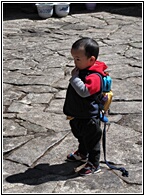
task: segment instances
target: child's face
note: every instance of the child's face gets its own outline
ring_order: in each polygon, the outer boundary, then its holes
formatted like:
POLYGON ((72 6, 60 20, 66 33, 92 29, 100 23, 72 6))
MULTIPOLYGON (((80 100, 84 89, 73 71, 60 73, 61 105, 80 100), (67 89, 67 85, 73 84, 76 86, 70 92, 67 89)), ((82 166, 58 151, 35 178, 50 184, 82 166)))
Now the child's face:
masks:
POLYGON ((95 61, 95 57, 93 56, 89 58, 85 55, 85 52, 83 48, 78 48, 80 49, 72 49, 71 52, 73 59, 74 57, 74 62, 76 67, 81 70, 93 65, 95 61))

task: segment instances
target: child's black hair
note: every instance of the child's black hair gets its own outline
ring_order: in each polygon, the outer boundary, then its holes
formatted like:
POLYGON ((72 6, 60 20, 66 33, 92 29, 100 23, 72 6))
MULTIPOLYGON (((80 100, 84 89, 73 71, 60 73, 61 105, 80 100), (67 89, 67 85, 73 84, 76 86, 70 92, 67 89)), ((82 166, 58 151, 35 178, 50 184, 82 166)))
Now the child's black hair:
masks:
POLYGON ((97 42, 91 38, 85 37, 82 38, 78 40, 72 45, 72 49, 80 49, 78 48, 83 47, 85 51, 85 55, 89 58, 92 56, 95 56, 96 60, 98 58, 99 52, 99 46, 97 42))

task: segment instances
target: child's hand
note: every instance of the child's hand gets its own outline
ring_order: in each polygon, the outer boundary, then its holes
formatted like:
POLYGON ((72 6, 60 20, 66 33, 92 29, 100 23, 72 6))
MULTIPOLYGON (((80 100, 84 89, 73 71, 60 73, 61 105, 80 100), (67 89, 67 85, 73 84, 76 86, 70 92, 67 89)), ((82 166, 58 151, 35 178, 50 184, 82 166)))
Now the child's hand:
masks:
POLYGON ((79 70, 76 66, 72 71, 71 74, 72 76, 77 75, 79 74, 79 70))

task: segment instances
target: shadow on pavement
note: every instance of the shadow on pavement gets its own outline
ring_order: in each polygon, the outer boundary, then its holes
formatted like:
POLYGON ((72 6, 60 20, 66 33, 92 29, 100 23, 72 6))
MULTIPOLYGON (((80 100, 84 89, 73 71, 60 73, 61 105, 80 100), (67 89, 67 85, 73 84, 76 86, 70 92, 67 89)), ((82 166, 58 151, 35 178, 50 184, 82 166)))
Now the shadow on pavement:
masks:
POLYGON ((40 164, 34 167, 35 168, 30 168, 23 173, 20 173, 9 176, 6 179, 7 182, 12 183, 21 183, 29 185, 37 185, 51 181, 67 180, 68 179, 74 178, 78 176, 78 174, 74 172, 74 168, 80 166, 80 163, 76 162, 65 162, 65 163, 54 165, 44 164, 40 164))
MULTIPOLYGON (((97 3, 94 11, 88 11, 85 6, 85 3, 71 3, 70 8, 70 14, 76 14, 102 12, 109 12, 113 14, 118 14, 122 15, 138 17, 142 17, 142 3, 97 3)), ((42 20, 38 15, 36 7, 34 3, 3 3, 3 19, 4 21, 8 20, 21 19, 26 18, 34 20, 42 20)), ((54 12, 54 16, 52 17, 57 17, 54 12)))

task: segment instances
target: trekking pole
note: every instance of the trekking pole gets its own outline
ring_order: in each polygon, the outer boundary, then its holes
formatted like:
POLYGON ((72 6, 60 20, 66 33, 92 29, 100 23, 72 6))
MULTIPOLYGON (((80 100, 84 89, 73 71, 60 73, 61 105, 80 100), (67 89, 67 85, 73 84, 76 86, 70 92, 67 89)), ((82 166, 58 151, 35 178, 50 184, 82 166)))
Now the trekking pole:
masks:
MULTIPOLYGON (((127 177, 129 176, 129 172, 124 168, 123 167, 119 167, 119 168, 109 164, 107 160, 106 159, 106 128, 107 122, 104 122, 103 137, 103 144, 102 142, 103 145, 104 159, 107 166, 111 169, 118 170, 122 172, 122 176, 127 177)), ((109 126, 111 125, 109 124, 108 124, 109 126)), ((109 127, 108 128, 109 130, 109 127)))

